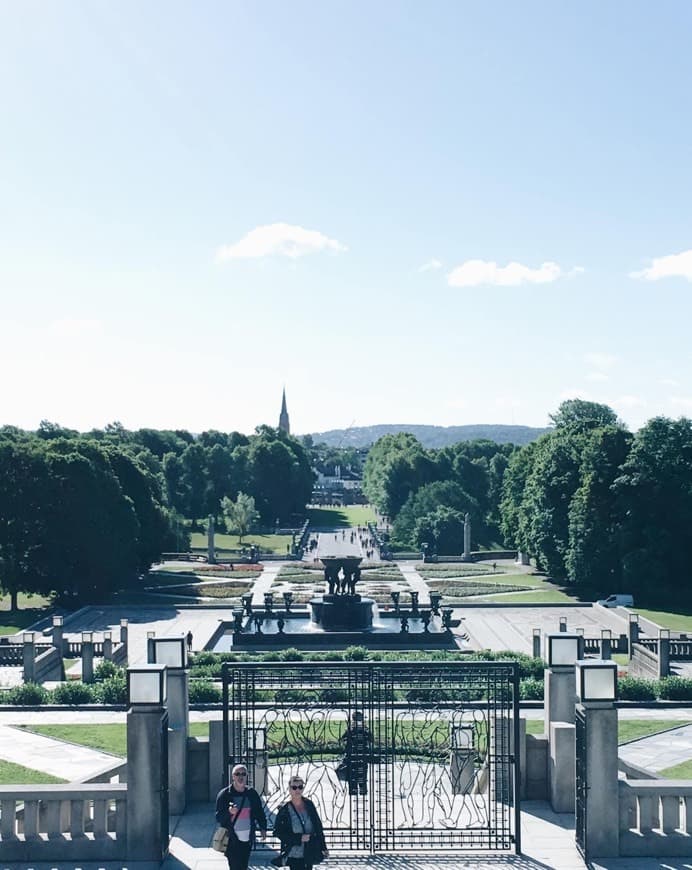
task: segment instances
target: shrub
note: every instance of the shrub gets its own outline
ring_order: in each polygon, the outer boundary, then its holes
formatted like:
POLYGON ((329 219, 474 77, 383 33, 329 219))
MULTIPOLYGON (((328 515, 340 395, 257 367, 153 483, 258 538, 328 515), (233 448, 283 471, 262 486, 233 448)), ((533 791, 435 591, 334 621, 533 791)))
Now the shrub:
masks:
POLYGON ((27 706, 42 705, 49 701, 49 693, 43 686, 33 683, 26 683, 26 684, 14 687, 3 696, 4 703, 16 705, 27 706))
POLYGON ((268 652, 262 656, 262 662, 278 662, 282 661, 282 654, 278 651, 272 651, 268 652))
POLYGON ((350 646, 344 651, 343 658, 346 661, 365 661, 368 657, 368 651, 366 647, 362 646, 350 646))
POLYGON ((530 677, 520 680, 519 694, 521 700, 542 700, 544 697, 544 683, 542 679, 540 680, 533 677, 530 677))
POLYGON ((94 674, 96 680, 99 681, 105 680, 124 673, 122 668, 121 668, 113 662, 108 660, 102 660, 95 669, 94 674))
POLYGON ((338 703, 347 702, 349 699, 349 694, 347 690, 344 689, 328 688, 319 692, 319 701, 326 703, 338 703))
POLYGON ((222 694, 221 689, 209 680, 191 680, 189 686, 189 703, 213 703, 221 701, 222 694))
POLYGON ((655 700, 656 696, 656 685, 655 681, 632 677, 623 677, 618 680, 618 696, 620 700, 641 701, 646 701, 655 700))
POLYGON ((99 701, 97 694, 90 685, 76 681, 60 683, 51 693, 52 701, 57 704, 77 705, 82 704, 86 704, 99 701))
POLYGON ((692 699, 692 679, 679 677, 672 677, 668 676, 660 680, 658 684, 658 697, 662 700, 688 700, 692 699))
POLYGON ((116 674, 111 677, 106 678, 95 687, 99 702, 105 704, 127 704, 127 689, 126 680, 124 674, 116 674))
POLYGON ((288 648, 282 652, 280 657, 282 661, 288 662, 297 661, 304 661, 304 656, 302 652, 295 648, 288 648))

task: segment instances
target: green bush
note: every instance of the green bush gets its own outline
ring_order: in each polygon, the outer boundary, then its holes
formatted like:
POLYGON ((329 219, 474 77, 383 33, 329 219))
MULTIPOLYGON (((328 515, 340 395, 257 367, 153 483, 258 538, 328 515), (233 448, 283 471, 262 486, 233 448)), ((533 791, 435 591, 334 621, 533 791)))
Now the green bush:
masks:
POLYGON ((50 699, 50 694, 43 686, 33 683, 28 683, 15 687, 3 695, 3 702, 11 705, 32 706, 46 704, 50 699))
POLYGON ((90 685, 76 681, 62 683, 55 687, 51 693, 52 703, 72 705, 87 704, 100 701, 94 689, 90 685))
POLYGON ((189 684, 189 703, 211 703, 220 702, 222 697, 221 689, 209 680, 192 680, 189 684))
POLYGON ((96 681, 102 681, 124 673, 123 669, 110 660, 102 660, 94 670, 94 674, 96 681))
POLYGON ((296 648, 291 647, 285 650, 281 654, 281 660, 287 662, 294 662, 303 661, 305 658, 304 654, 296 648))
POLYGON ((344 651, 343 658, 346 661, 363 661, 368 659, 368 651, 366 647, 362 646, 350 646, 344 651))
POLYGON ((658 698, 662 700, 682 700, 686 701, 692 699, 692 679, 679 677, 673 677, 669 676, 660 680, 658 684, 658 698))
POLYGON ((116 674, 98 683, 95 687, 99 702, 105 704, 127 704, 127 688, 125 674, 116 674))
POLYGON ((618 679, 617 685, 618 697, 620 700, 639 701, 648 701, 655 700, 657 693, 657 685, 656 681, 649 680, 633 677, 625 677, 618 679))
POLYGON ((533 677, 529 677, 524 679, 520 680, 520 689, 519 694, 521 700, 542 700, 544 696, 544 683, 542 679, 540 680, 533 677))
POLYGON ((282 654, 278 651, 271 651, 263 654, 262 659, 263 662, 278 662, 282 661, 282 654))
POLYGON ((328 688, 320 691, 319 694, 319 701, 326 703, 344 703, 349 701, 349 692, 345 689, 328 688))

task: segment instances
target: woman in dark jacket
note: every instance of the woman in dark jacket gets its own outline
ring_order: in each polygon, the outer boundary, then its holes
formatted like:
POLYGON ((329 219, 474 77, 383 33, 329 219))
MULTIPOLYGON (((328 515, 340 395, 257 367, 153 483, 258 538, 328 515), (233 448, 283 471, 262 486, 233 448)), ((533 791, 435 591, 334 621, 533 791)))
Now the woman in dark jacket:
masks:
POLYGON ((285 856, 290 870, 311 870, 312 866, 328 856, 322 823, 313 801, 303 797, 304 781, 300 776, 292 776, 289 782, 290 792, 290 800, 279 808, 275 821, 274 834, 281 842, 281 854, 285 856))
POLYGON ((251 848, 253 844, 255 827, 260 828, 260 836, 263 841, 266 837, 267 823, 261 800, 255 789, 247 787, 247 767, 241 763, 232 768, 232 784, 219 792, 216 802, 216 822, 229 830, 229 842, 225 853, 228 861, 229 870, 247 870, 251 848))

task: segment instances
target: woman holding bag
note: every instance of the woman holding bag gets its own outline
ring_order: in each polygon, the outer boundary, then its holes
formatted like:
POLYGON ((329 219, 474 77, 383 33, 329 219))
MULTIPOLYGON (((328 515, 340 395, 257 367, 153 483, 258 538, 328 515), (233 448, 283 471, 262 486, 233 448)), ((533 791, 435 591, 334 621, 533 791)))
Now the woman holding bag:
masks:
POLYGON ((251 848, 253 844, 255 827, 260 828, 260 836, 263 841, 266 837, 267 823, 260 797, 255 789, 247 787, 247 767, 241 763, 232 768, 232 782, 230 786, 219 791, 216 802, 216 820, 220 826, 227 828, 229 832, 229 839, 225 854, 228 861, 229 870, 247 870, 251 848))
POLYGON ((322 823, 314 803, 303 796, 304 782, 300 776, 292 776, 289 782, 290 792, 290 800, 279 808, 275 821, 274 834, 281 842, 281 854, 291 870, 310 870, 314 864, 319 863, 328 856, 322 823))

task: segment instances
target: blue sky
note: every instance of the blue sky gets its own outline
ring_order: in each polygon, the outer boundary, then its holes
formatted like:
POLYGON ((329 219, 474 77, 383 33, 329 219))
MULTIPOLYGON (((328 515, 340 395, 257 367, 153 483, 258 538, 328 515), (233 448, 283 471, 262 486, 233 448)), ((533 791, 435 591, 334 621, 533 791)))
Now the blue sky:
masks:
POLYGON ((43 418, 84 430, 119 419, 124 425, 246 431, 277 418, 284 384, 293 428, 297 433, 386 422, 453 424, 492 422, 544 425, 563 399, 578 396, 609 403, 633 429, 654 415, 691 415, 692 149, 692 6, 685 2, 357 2, 24 2, 0 4, 0 285, 2 316, 0 421, 34 429, 43 418))

